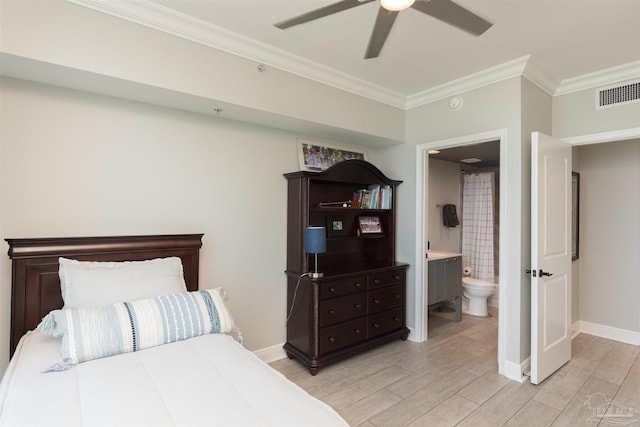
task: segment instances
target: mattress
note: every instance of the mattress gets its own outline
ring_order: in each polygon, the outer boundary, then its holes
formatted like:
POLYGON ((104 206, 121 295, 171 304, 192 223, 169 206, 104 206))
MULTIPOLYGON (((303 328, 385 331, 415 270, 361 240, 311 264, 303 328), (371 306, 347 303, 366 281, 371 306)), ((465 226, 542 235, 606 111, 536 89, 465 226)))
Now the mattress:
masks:
POLYGON ((60 339, 32 330, 22 338, 0 385, 0 425, 15 426, 63 425, 68 426, 178 426, 347 426, 346 422, 329 406, 313 397, 270 367, 228 335, 220 334, 205 335, 132 353, 127 353, 82 363, 66 371, 41 373, 60 359, 60 339))

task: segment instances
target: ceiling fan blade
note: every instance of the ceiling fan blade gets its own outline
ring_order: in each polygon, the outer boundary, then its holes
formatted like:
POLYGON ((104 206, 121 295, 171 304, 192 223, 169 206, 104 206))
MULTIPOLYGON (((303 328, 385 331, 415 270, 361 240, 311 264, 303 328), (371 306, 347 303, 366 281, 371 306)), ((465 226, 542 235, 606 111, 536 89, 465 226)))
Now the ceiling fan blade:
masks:
POLYGON ((398 14, 398 11, 391 11, 387 10, 381 6, 379 9, 375 24, 369 42, 365 56, 365 59, 374 58, 378 56, 385 42, 398 14))
POLYGON ((492 24, 455 3, 451 0, 416 0, 411 7, 451 25, 475 35, 480 35, 490 28, 492 24))
POLYGON ((344 0, 312 11, 287 20, 274 24, 277 28, 284 29, 314 20, 352 8, 377 0, 344 0))

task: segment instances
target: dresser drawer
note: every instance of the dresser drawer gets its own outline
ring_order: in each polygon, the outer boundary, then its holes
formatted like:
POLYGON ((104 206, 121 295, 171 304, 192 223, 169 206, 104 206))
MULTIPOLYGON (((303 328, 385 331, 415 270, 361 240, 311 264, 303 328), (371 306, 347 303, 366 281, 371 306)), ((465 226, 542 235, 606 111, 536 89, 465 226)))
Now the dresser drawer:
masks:
POLYGON ((403 283, 403 278, 404 270, 394 270, 385 272, 372 274, 368 276, 368 289, 382 287, 394 284, 399 284, 403 283))
POLYGON ((366 276, 358 276, 349 278, 324 282, 320 284, 320 299, 327 299, 358 292, 365 290, 366 276))
POLYGON ((367 317, 368 321, 367 337, 370 338, 390 332, 399 329, 403 327, 403 311, 401 307, 373 315, 367 317))
POLYGON ((366 293, 358 293, 321 301, 319 305, 319 326, 323 327, 359 317, 364 316, 366 312, 366 293))
POLYGON ((366 318, 362 318, 321 329, 319 335, 319 354, 325 354, 342 348, 365 340, 367 324, 366 318))
POLYGON ((367 292, 367 313, 370 314, 375 313, 392 308, 397 306, 401 306, 403 302, 402 293, 402 285, 396 285, 367 292))

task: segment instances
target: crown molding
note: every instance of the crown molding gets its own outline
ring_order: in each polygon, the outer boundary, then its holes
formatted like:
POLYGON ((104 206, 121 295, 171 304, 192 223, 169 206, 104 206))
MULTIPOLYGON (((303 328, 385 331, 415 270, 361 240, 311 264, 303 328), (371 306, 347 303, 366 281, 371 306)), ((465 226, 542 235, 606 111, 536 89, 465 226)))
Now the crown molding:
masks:
POLYGON ((399 108, 405 109, 405 96, 382 87, 331 68, 247 37, 146 0, 128 1, 96 0, 65 0, 69 2, 81 6, 186 39, 250 60, 276 68, 324 84, 399 108))
POLYGON ((539 62, 532 57, 530 57, 526 65, 523 76, 535 84, 552 97, 559 84, 559 80, 555 78, 544 69, 539 62))
POLYGON ((529 60, 530 56, 528 55, 470 75, 460 78, 421 92, 408 96, 406 108, 410 109, 458 94, 522 75, 529 60))
POLYGON ((601 86, 608 85, 627 80, 636 79, 640 78, 640 61, 633 62, 572 78, 562 80, 556 91, 553 95, 556 96, 563 95, 583 90, 595 88, 601 86))
POLYGON ((592 134, 563 138, 563 141, 567 142, 573 145, 585 145, 589 144, 609 142, 636 139, 640 139, 640 127, 635 128, 631 128, 592 134))

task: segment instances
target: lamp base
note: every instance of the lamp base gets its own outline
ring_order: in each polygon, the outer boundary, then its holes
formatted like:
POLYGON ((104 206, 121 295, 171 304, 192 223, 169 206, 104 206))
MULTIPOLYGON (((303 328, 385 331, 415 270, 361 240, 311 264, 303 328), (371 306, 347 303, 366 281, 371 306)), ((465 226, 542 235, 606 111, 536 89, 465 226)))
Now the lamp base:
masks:
POLYGON ((321 278, 324 277, 324 273, 322 272, 311 272, 310 274, 309 272, 309 277, 313 279, 321 278))

